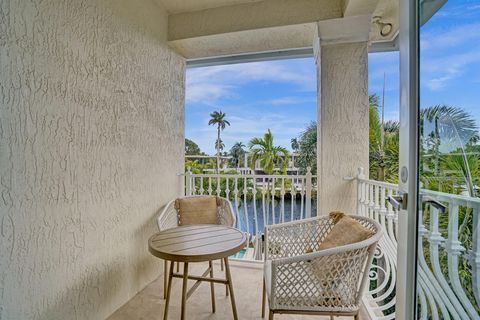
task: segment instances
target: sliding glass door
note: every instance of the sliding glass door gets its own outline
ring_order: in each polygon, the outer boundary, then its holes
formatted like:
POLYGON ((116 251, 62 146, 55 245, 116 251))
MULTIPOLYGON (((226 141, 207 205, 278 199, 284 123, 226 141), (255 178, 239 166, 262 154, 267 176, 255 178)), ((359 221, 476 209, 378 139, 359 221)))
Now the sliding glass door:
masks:
POLYGON ((400 2, 401 9, 400 52, 401 69, 400 138, 400 195, 389 200, 401 209, 399 216, 398 270, 397 293, 397 319, 480 319, 480 239, 479 235, 480 193, 480 145, 479 141, 480 91, 480 1, 476 1, 412 0, 400 2))

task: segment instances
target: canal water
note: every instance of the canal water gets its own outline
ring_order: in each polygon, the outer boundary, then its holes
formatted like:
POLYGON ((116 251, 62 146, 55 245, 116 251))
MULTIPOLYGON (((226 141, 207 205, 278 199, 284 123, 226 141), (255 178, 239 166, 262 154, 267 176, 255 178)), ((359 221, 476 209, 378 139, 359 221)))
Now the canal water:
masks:
MULTIPOLYGON (((284 199, 284 209, 282 215, 282 201, 279 199, 275 199, 272 206, 272 201, 265 201, 265 216, 263 209, 263 204, 261 199, 254 200, 252 199, 246 201, 246 207, 243 199, 239 199, 237 204, 232 200, 232 205, 237 216, 237 227, 243 231, 247 231, 252 234, 256 234, 255 222, 256 220, 257 229, 260 234, 264 231, 265 219, 269 224, 287 222, 294 220, 298 220, 305 217, 305 199, 303 199, 303 212, 301 211, 302 207, 302 199, 298 197, 295 199, 284 199), (246 218, 248 216, 248 224, 246 218), (247 209, 245 212, 245 206, 247 209)), ((316 216, 317 209, 317 204, 316 199, 311 199, 312 217, 316 216)))

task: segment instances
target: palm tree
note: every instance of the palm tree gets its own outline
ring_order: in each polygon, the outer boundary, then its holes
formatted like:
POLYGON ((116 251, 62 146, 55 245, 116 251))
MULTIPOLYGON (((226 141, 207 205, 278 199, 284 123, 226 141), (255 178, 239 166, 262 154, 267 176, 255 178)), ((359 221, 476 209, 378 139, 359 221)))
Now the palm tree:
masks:
MULTIPOLYGON (((244 149, 245 145, 241 142, 236 142, 232 147, 229 152, 233 159, 235 167, 239 168, 240 160, 245 154, 246 153, 244 149)), ((245 168, 247 165, 248 164, 245 164, 245 168)))
POLYGON ((230 125, 229 120, 228 122, 225 118, 226 114, 219 110, 220 111, 215 111, 210 114, 211 119, 209 120, 208 125, 217 125, 217 137, 216 148, 217 154, 216 152, 217 162, 217 171, 219 174, 220 168, 220 144, 217 142, 221 142, 220 136, 220 132, 225 129, 226 125, 230 125))
POLYGON ((475 197, 475 187, 473 182, 472 169, 472 160, 467 155, 466 148, 470 145, 475 144, 479 137, 478 128, 475 121, 469 113, 460 108, 444 105, 436 105, 421 110, 420 117, 420 125, 422 141, 422 159, 424 162, 423 168, 434 167, 429 170, 423 170, 422 177, 428 188, 433 188, 432 184, 441 174, 441 172, 458 172, 462 177, 471 197, 475 197), (447 156, 447 161, 441 159, 442 153, 447 156), (448 154, 456 151, 457 156, 448 156, 448 154), (443 145, 445 150, 441 151, 443 145))
MULTIPOLYGON (((260 161, 260 165, 266 175, 274 173, 276 162, 277 164, 280 160, 282 165, 281 172, 285 174, 289 154, 288 150, 280 146, 274 146, 273 136, 269 128, 263 139, 256 137, 251 139, 249 143, 249 148, 251 156, 251 164, 252 170, 255 170, 255 165, 258 159, 260 161)), ((270 191, 270 179, 267 179, 267 195, 270 191)), ((268 203, 266 213, 268 218, 270 209, 268 203)), ((272 201, 272 221, 274 221, 273 212, 273 198, 272 201)), ((271 201, 268 199, 267 203, 271 201)))
POLYGON ((274 146, 273 140, 273 136, 269 128, 266 134, 265 132, 264 139, 256 137, 250 140, 249 144, 249 148, 252 155, 252 167, 254 170, 256 161, 260 159, 260 165, 263 170, 266 174, 272 174, 275 169, 275 164, 281 161, 282 165, 281 172, 285 172, 287 164, 289 153, 287 149, 283 147, 279 146, 274 146))
MULTIPOLYGON (((217 139, 215 143, 215 148, 220 151, 221 151, 223 151, 223 150, 225 146, 225 144, 224 144, 222 139, 217 139)), ((221 156, 221 152, 220 153, 221 156)))
POLYGON ((291 146, 293 151, 296 152, 297 152, 299 148, 300 148, 298 139, 296 138, 292 138, 291 141, 291 146))
POLYGON ((398 176, 399 137, 399 123, 396 121, 388 121, 383 124, 379 114, 378 96, 372 94, 369 98, 370 105, 369 108, 369 142, 370 174, 370 178, 383 181, 387 180, 396 184, 398 176))

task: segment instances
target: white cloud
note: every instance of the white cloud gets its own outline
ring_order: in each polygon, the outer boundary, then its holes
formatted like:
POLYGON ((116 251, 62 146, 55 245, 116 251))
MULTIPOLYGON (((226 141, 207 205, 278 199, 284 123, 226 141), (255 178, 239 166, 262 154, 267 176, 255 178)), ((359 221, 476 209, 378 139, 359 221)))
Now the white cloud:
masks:
POLYGON ((187 81, 186 98, 187 102, 192 102, 212 105, 222 98, 230 98, 236 95, 235 91, 239 86, 248 82, 257 81, 284 83, 290 83, 296 86, 303 91, 316 91, 316 74, 314 70, 307 70, 305 66, 300 63, 291 63, 287 64, 281 61, 267 61, 265 62, 259 62, 218 66, 192 69, 187 70, 187 81))
POLYGON ((436 58, 423 57, 421 61, 421 74, 423 74, 425 86, 434 91, 442 89, 451 81, 462 75, 466 69, 472 66, 472 64, 480 62, 480 50, 477 48, 464 53, 451 54, 446 57, 436 58))
POLYGON ((197 84, 189 85, 186 91, 186 102, 202 102, 206 104, 209 102, 213 102, 223 97, 227 97, 229 98, 233 96, 233 91, 234 87, 228 85, 208 83, 201 83, 197 84))
POLYGON ((435 28, 421 34, 420 45, 422 52, 429 51, 435 51, 437 52, 443 49, 456 47, 467 42, 475 42, 480 40, 480 23, 473 23, 469 24, 465 24, 453 27, 448 26, 440 28, 435 28))
POLYGON ((317 102, 315 97, 305 98, 306 97, 286 96, 288 97, 284 97, 264 102, 273 105, 295 105, 305 103, 313 103, 317 102))

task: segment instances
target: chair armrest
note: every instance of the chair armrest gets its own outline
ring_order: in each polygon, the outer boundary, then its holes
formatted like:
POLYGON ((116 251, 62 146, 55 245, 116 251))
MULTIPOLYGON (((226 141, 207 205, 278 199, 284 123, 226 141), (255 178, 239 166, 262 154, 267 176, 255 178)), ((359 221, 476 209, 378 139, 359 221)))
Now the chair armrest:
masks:
POLYGON ((321 243, 333 226, 332 220, 328 217, 318 217, 307 219, 280 224, 265 226, 265 260, 294 257, 299 256, 318 249, 319 244, 321 243))
POLYGON ((220 201, 218 208, 219 219, 219 223, 222 225, 233 227, 235 226, 236 220, 234 212, 231 203, 228 199, 219 197, 220 201))
POLYGON ((179 226, 178 225, 178 214, 175 208, 175 199, 169 202, 165 207, 162 212, 157 219, 157 223, 159 230, 160 231, 179 226))

